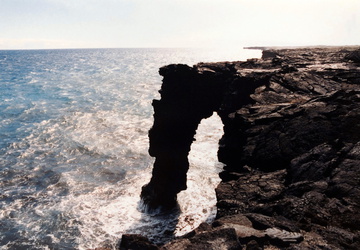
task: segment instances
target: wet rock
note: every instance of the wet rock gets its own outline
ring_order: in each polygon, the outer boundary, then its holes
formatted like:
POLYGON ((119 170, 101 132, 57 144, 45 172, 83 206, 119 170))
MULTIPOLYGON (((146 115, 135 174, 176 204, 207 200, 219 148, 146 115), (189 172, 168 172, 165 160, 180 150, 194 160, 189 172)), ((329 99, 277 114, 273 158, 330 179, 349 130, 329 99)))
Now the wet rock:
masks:
POLYGON ((216 192, 218 201, 217 205, 218 209, 218 217, 240 213, 253 212, 260 210, 266 210, 268 206, 269 201, 275 200, 282 194, 286 175, 286 171, 281 170, 269 173, 264 173, 255 171, 243 174, 239 179, 220 183, 216 189, 216 192), (258 204, 261 206, 253 206, 258 204), (256 210, 252 209, 256 207, 256 210))
POLYGON ((226 223, 221 227, 224 228, 231 228, 235 229, 237 237, 241 239, 243 241, 248 241, 251 239, 264 239, 266 235, 265 232, 258 230, 255 229, 251 227, 241 225, 230 223, 226 223))
POLYGON ((242 214, 234 214, 236 215, 225 216, 218 219, 213 223, 213 226, 218 227, 218 226, 222 226, 227 223, 230 223, 244 226, 251 227, 252 227, 252 223, 248 218, 248 217, 242 214))
MULTIPOLYGON (((277 222, 283 220, 276 219, 259 214, 248 214, 244 215, 238 214, 237 215, 227 216, 221 218, 215 221, 212 225, 222 228, 231 228, 235 229, 238 238, 240 242, 244 245, 248 245, 249 242, 254 241, 261 245, 266 244, 269 240, 273 245, 280 246, 287 246, 293 243, 298 243, 303 240, 303 236, 295 226, 292 227, 297 231, 285 230, 273 226, 277 224, 281 226, 284 224, 277 222)), ((291 222, 286 222, 285 224, 291 224, 291 222)))
POLYGON ((292 221, 284 217, 280 216, 267 216, 263 214, 255 213, 249 213, 244 215, 252 222, 253 227, 260 230, 260 229, 265 230, 269 228, 273 228, 275 227, 286 230, 292 232, 300 232, 299 227, 292 221))
POLYGON ((248 242, 246 246, 246 250, 261 250, 264 248, 262 247, 261 247, 257 241, 253 240, 249 242, 248 242))
POLYGON ((230 249, 241 249, 241 246, 239 242, 237 237, 236 232, 233 228, 220 228, 222 229, 217 229, 203 233, 197 234, 193 237, 189 238, 183 238, 175 240, 163 246, 161 249, 167 250, 178 249, 230 249))
POLYGON ((140 235, 132 234, 124 234, 122 237, 121 242, 119 248, 121 250, 154 250, 159 249, 158 247, 150 243, 148 239, 145 237, 140 235))
POLYGON ((272 240, 278 241, 281 243, 277 243, 283 245, 281 244, 287 245, 291 243, 298 243, 302 241, 304 239, 301 233, 291 232, 286 231, 275 228, 270 228, 265 230, 265 235, 269 236, 272 240))

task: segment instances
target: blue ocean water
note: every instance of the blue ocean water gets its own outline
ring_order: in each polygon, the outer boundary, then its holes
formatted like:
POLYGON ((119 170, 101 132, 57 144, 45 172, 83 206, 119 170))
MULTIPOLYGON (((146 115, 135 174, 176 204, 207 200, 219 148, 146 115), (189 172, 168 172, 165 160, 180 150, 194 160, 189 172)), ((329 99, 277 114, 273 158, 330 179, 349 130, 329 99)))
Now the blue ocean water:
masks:
POLYGON ((153 123, 151 100, 159 97, 158 91, 161 85, 161 78, 158 74, 158 68, 169 63, 185 63, 190 65, 203 61, 231 61, 260 56, 260 52, 245 50, 232 51, 201 49, 76 49, 72 50, 34 50, 0 51, 0 249, 91 249, 102 246, 113 248, 123 233, 140 233, 148 236, 155 242, 164 242, 173 236, 165 233, 175 227, 176 236, 190 231, 204 221, 211 221, 216 214, 214 187, 220 182, 217 173, 222 169, 216 158, 217 143, 222 133, 222 126, 218 117, 214 116, 204 121, 198 130, 196 143, 192 146, 187 190, 179 194, 181 213, 179 217, 142 213, 139 207, 140 188, 150 180, 153 159, 147 154, 148 144, 147 133, 153 123))

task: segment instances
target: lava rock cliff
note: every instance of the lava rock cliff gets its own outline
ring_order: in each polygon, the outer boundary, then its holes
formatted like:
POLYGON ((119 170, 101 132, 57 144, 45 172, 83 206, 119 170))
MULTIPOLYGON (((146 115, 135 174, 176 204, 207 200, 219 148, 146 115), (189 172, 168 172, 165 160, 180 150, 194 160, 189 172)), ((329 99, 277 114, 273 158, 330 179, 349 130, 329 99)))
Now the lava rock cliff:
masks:
MULTIPOLYGON (((217 112, 224 125, 224 134, 219 143, 218 159, 226 165, 220 175, 222 181, 216 189, 218 214, 212 225, 204 224, 194 231, 162 246, 147 245, 158 249, 360 249, 360 80, 359 47, 329 47, 324 48, 272 49, 264 50, 262 59, 252 59, 242 62, 200 63, 192 67, 185 65, 169 65, 160 69, 160 74, 164 77, 161 91, 161 100, 154 100, 154 124, 149 133, 150 143, 149 153, 156 158, 151 181, 143 188, 142 197, 145 203, 152 207, 162 206, 168 208, 175 205, 177 193, 186 188, 186 173, 189 166, 187 158, 197 127, 201 120, 217 112)), ((138 239, 126 236, 133 241, 122 240, 122 249, 126 249, 138 239)))

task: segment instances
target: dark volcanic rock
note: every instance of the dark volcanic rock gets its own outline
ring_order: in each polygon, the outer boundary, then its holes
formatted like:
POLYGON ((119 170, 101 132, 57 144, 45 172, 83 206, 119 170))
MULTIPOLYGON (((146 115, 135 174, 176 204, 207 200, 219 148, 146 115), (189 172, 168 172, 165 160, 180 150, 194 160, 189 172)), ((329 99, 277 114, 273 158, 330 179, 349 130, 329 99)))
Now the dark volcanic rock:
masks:
POLYGON ((136 250, 141 250, 145 249, 150 250, 154 250, 158 249, 158 247, 150 243, 148 239, 145 237, 140 235, 132 234, 124 234, 122 237, 122 239, 119 248, 121 250, 125 250, 129 249, 136 250))
MULTIPOLYGON (((256 89, 251 97, 255 102, 235 110, 224 119, 224 134, 219 151, 219 158, 227 164, 223 173, 223 182, 217 187, 218 209, 218 217, 240 214, 247 216, 252 222, 255 229, 276 228, 290 232, 300 232, 304 237, 304 241, 289 244, 286 248, 295 249, 358 249, 360 245, 359 241, 360 209, 360 167, 359 154, 360 132, 360 88, 359 84, 360 70, 358 65, 349 63, 347 54, 353 52, 337 49, 310 49, 305 54, 305 50, 277 50, 274 58, 266 56, 266 60, 258 62, 266 65, 266 74, 269 78, 268 83, 256 89), (273 72, 269 72, 269 59, 274 66, 279 65, 273 72), (298 70, 283 71, 287 65, 298 70)), ((237 72, 248 74, 254 72, 239 68, 237 72)), ((275 241, 264 244, 277 244, 275 241)))
POLYGON ((167 244, 165 249, 178 249, 215 248, 212 242, 227 249, 240 248, 239 241, 243 249, 259 249, 275 247, 283 249, 360 249, 360 82, 359 47, 330 48, 270 49, 263 52, 263 59, 252 59, 245 62, 201 63, 192 67, 181 65, 170 65, 162 68, 159 73, 164 76, 160 101, 154 100, 154 125, 150 132, 150 154, 156 158, 151 182, 143 189, 142 197, 149 206, 173 206, 176 202, 176 194, 186 188, 187 156, 199 122, 214 112, 218 113, 224 125, 224 134, 219 144, 218 159, 226 165, 220 176, 223 180, 216 189, 218 213, 216 221, 204 231, 196 232, 167 244), (223 232, 224 236, 220 237, 221 230, 234 230, 223 232))
POLYGON ((233 250, 242 249, 238 239, 236 232, 234 228, 221 228, 219 229, 212 229, 208 231, 199 233, 189 238, 180 238, 173 241, 160 248, 164 250, 183 249, 194 249, 192 250, 201 249, 226 249, 233 250))
POLYGON ((150 143, 149 154, 156 158, 150 183, 143 187, 142 198, 145 204, 152 208, 160 207, 171 208, 176 205, 176 195, 182 190, 186 190, 186 175, 189 165, 187 157, 198 125, 203 118, 210 117, 215 109, 217 110, 222 100, 223 89, 225 88, 228 75, 232 76, 233 74, 231 67, 216 67, 216 73, 211 66, 198 69, 190 67, 186 65, 170 65, 160 69, 160 73, 164 78, 162 87, 160 91, 161 95, 161 100, 153 100, 154 114, 154 122, 153 126, 149 132, 150 143))
POLYGON ((350 53, 346 56, 346 59, 353 61, 357 63, 360 63, 360 50, 355 50, 357 51, 354 51, 350 53))

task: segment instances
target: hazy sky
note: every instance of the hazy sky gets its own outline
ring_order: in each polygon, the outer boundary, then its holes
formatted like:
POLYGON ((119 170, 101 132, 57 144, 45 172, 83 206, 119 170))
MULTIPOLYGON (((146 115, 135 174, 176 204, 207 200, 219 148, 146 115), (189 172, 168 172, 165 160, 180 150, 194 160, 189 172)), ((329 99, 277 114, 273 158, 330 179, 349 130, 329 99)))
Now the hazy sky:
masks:
POLYGON ((360 0, 0 0, 0 49, 78 48, 109 48, 132 47, 225 47, 259 45, 360 45, 360 0))

